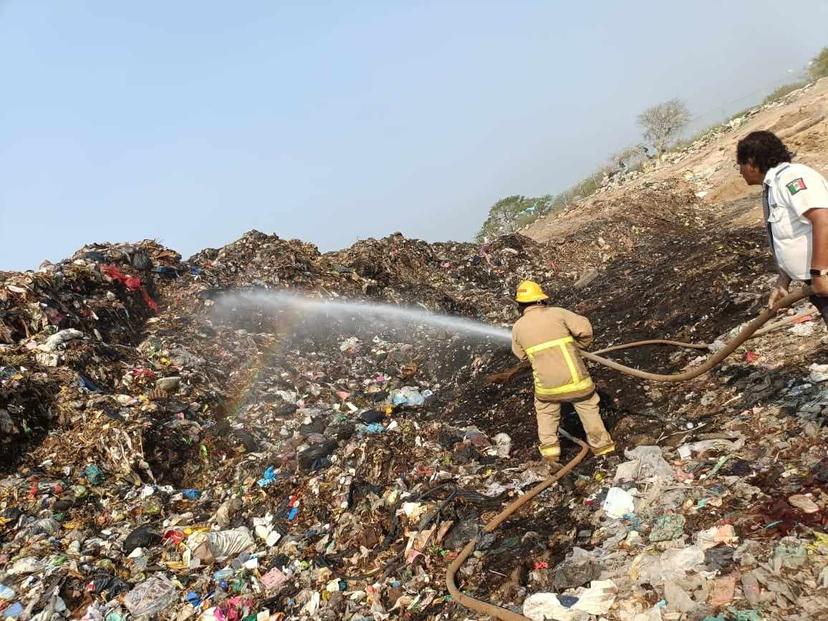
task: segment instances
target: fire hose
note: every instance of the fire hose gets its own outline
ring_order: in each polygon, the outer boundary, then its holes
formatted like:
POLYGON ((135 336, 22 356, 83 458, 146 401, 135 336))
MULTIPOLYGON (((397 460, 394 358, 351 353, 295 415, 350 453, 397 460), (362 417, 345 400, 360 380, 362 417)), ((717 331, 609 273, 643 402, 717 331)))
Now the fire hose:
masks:
POLYGON ((638 369, 621 364, 598 354, 606 352, 651 344, 668 344, 681 347, 710 348, 705 345, 672 341, 639 341, 609 348, 596 353, 581 350, 581 355, 586 359, 631 376, 652 381, 674 383, 688 381, 706 373, 717 366, 745 342, 756 335, 760 329, 774 316, 779 309, 785 308, 809 296, 811 292, 810 287, 806 287, 790 293, 781 299, 776 307, 772 309, 766 309, 744 327, 737 335, 701 364, 681 373, 669 374, 660 374, 638 369))
MULTIPOLYGON (((659 339, 639 341, 614 346, 595 352, 580 352, 584 358, 625 374, 652 381, 676 383, 690 380, 706 373, 718 365, 749 339, 788 323, 785 319, 759 331, 781 309, 789 307, 810 295, 811 291, 808 286, 784 296, 773 309, 766 309, 750 322, 732 339, 701 364, 683 372, 672 374, 659 374, 623 365, 600 355, 608 352, 649 345, 666 345, 697 349, 710 349, 709 345, 659 339)), ((446 586, 452 598, 466 608, 505 621, 532 621, 526 617, 505 608, 465 595, 457 586, 455 580, 457 572, 473 553, 480 540, 480 535, 469 541, 449 566, 446 573, 446 586)), ((578 454, 555 473, 507 506, 484 526, 483 533, 491 533, 513 514, 574 469, 587 455, 589 448, 587 444, 560 429, 560 433, 580 446, 578 454)))
MULTIPOLYGON (((475 550, 480 540, 480 535, 469 541, 448 567, 446 575, 446 585, 451 596, 454 600, 468 609, 506 621, 531 621, 526 617, 499 606, 473 598, 461 592, 455 582, 455 577, 458 571, 475 550)), ((511 503, 484 526, 483 533, 491 533, 520 508, 569 473, 582 461, 589 451, 588 445, 581 440, 569 435, 563 429, 559 431, 581 447, 577 455, 554 474, 536 485, 528 492, 511 503)))

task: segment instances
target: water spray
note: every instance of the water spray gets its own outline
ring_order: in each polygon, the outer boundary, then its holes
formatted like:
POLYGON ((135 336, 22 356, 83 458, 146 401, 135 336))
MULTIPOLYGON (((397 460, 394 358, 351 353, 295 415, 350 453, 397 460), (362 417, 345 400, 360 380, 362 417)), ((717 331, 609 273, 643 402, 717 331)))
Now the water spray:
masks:
POLYGON ((240 310, 251 310, 264 309, 274 313, 292 311, 327 319, 357 319, 362 322, 374 321, 390 326, 425 325, 471 336, 487 338, 506 344, 512 340, 510 330, 465 318, 432 312, 426 309, 405 306, 341 299, 319 299, 287 291, 241 291, 223 295, 217 299, 216 308, 217 313, 225 314, 240 310))

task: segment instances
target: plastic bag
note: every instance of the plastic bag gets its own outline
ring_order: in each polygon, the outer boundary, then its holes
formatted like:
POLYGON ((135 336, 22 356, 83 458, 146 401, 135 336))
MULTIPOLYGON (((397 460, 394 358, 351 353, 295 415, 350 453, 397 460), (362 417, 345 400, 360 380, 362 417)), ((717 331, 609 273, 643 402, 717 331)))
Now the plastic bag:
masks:
POLYGON ((72 340, 84 338, 84 333, 75 329, 69 328, 60 331, 52 335, 46 339, 45 343, 39 346, 40 350, 51 353, 59 348, 66 343, 72 340))
POLYGON ((670 581, 665 583, 664 588, 664 596, 668 604, 668 609, 682 613, 688 613, 696 608, 696 604, 687 592, 674 582, 670 581))
POLYGON ((523 604, 523 614, 533 621, 544 621, 548 620, 563 621, 580 621, 588 617, 584 613, 564 607, 560 602, 556 594, 552 593, 535 593, 526 598, 523 604))
POLYGON ((642 481, 655 478, 669 480, 674 480, 673 469, 663 457, 661 448, 657 446, 639 446, 634 449, 625 451, 625 457, 630 461, 620 464, 617 469, 614 480, 642 481))
POLYGON ((705 561, 704 552, 697 546, 688 546, 684 548, 670 548, 660 555, 644 554, 640 555, 633 563, 632 572, 637 574, 637 584, 647 584, 658 585, 683 578, 689 571, 699 568, 705 561))
POLYGON ((264 471, 262 477, 259 479, 257 481, 258 486, 262 488, 267 487, 275 481, 277 477, 277 473, 274 466, 268 466, 264 471))
POLYGON ((715 526, 705 530, 701 531, 696 534, 696 544, 704 550, 710 549, 722 543, 730 544, 738 542, 738 538, 732 525, 728 524, 720 526, 715 526))
POLYGON ((213 532, 208 533, 208 543, 211 554, 218 560, 231 556, 235 556, 243 552, 253 549, 255 545, 253 538, 247 528, 242 527, 237 529, 213 532))
POLYGON ((573 609, 585 612, 597 616, 606 614, 612 606, 615 600, 618 589, 613 580, 608 580, 602 581, 596 580, 591 583, 589 588, 578 595, 578 601, 572 607, 573 609))
POLYGON ((576 588, 595 580, 600 576, 601 570, 600 564, 592 553, 578 547, 574 547, 571 554, 556 567, 552 583, 554 588, 561 591, 570 588, 576 588))
POLYGON ((493 438, 495 445, 495 450, 497 455, 502 458, 508 458, 512 447, 512 438, 507 434, 502 432, 495 435, 493 438))
POLYGON ((634 500, 632 494, 621 488, 615 487, 611 487, 602 505, 603 509, 609 517, 619 519, 625 515, 630 514, 634 512, 634 500))
POLYGON ((732 441, 725 439, 718 439, 704 440, 693 443, 689 443, 678 447, 677 451, 682 460, 688 460, 692 457, 693 453, 699 454, 711 450, 715 450, 726 454, 738 452, 744 446, 745 442, 744 438, 738 438, 732 441))
POLYGON ((668 514, 657 517, 653 525, 649 537, 649 541, 654 542, 667 541, 676 539, 683 534, 686 518, 681 514, 668 514))
POLYGON ((396 406, 402 405, 409 406, 422 406, 424 403, 426 398, 434 394, 429 390, 420 391, 416 387, 406 386, 391 392, 391 403, 396 406))
POLYGON ((145 524, 134 529, 126 538, 123 543, 123 551, 127 555, 137 548, 149 548, 161 542, 161 535, 153 530, 153 529, 145 524))
POLYGON ((820 383, 828 380, 828 365, 824 364, 820 364, 814 363, 808 367, 810 372, 809 376, 809 380, 816 383, 820 383))
POLYGON ((178 598, 176 587, 163 575, 155 575, 134 587, 124 598, 124 604, 133 616, 138 617, 154 615, 163 611, 173 604, 178 598))

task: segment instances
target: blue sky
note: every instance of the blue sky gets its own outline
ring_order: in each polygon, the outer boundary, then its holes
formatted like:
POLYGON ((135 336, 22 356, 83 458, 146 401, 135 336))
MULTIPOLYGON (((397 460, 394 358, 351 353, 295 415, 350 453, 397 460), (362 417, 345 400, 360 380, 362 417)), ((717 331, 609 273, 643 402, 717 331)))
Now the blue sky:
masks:
POLYGON ((490 205, 505 195, 555 193, 591 171, 613 152, 637 140, 636 113, 672 96, 686 100, 700 127, 759 100, 776 85, 787 81, 827 42, 828 4, 821 0, 767 1, 493 2, 155 2, 0 0, 0 74, 3 90, 0 118, 0 269, 34 268, 44 259, 62 259, 87 242, 155 238, 188 256, 201 248, 224 245, 251 228, 311 241, 325 250, 396 231, 430 240, 469 240, 482 222, 490 205))

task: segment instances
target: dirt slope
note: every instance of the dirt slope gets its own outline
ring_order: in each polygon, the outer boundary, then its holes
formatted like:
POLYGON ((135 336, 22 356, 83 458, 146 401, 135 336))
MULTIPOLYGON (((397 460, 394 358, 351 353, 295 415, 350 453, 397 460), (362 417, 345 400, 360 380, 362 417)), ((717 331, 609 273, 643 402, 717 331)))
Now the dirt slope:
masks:
POLYGON ((669 187, 673 191, 685 191, 700 195, 701 203, 715 208, 724 223, 755 224, 761 217, 761 209, 747 209, 740 199, 758 196, 758 189, 747 186, 734 167, 736 142, 749 132, 762 129, 776 132, 797 155, 797 160, 828 173, 828 77, 815 84, 791 93, 778 102, 752 109, 723 126, 716 128, 682 152, 665 156, 663 161, 650 164, 643 173, 628 182, 611 184, 579 205, 571 207, 564 212, 540 219, 521 232, 539 241, 556 241, 569 235, 594 228, 596 219, 602 222, 616 218, 627 219, 640 207, 639 194, 648 195, 654 190, 656 207, 661 209, 664 217, 669 217, 671 204, 661 204, 661 188, 669 187))

